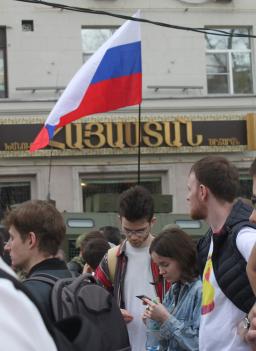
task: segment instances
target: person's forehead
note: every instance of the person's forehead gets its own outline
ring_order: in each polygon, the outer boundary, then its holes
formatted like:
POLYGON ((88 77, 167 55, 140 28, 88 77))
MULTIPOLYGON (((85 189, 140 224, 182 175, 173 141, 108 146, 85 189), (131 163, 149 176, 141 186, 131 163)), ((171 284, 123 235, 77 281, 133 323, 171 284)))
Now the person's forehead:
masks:
POLYGON ((146 218, 138 219, 140 220, 130 221, 128 220, 124 217, 122 217, 121 220, 123 226, 129 228, 145 227, 149 222, 148 221, 146 218))
POLYGON ((16 236, 21 234, 17 231, 17 230, 14 225, 11 225, 9 229, 9 234, 13 236, 16 236))
POLYGON ((194 172, 191 172, 188 177, 188 184, 190 185, 197 184, 198 182, 198 181, 194 172))

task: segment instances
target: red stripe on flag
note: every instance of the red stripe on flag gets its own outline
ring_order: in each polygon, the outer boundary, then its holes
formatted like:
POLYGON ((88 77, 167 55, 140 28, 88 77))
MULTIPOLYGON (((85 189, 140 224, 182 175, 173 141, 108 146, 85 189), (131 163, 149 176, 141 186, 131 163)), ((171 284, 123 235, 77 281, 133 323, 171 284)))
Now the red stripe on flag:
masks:
POLYGON ((77 109, 61 117, 58 127, 64 126, 69 123, 79 118, 98 113, 110 111, 123 107, 140 104, 142 100, 142 90, 141 86, 142 74, 138 73, 133 75, 113 79, 100 82, 89 86, 86 93, 77 109))
POLYGON ((48 145, 50 140, 49 139, 49 135, 48 130, 44 127, 43 127, 32 144, 31 143, 30 150, 28 151, 32 152, 37 150, 43 148, 48 145))

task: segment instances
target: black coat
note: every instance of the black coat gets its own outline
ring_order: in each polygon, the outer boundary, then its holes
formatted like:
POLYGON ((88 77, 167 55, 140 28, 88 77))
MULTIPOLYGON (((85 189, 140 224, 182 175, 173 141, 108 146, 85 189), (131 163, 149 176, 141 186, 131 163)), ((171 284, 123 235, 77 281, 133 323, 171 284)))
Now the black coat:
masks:
MULTIPOLYGON (((25 280, 23 283, 32 294, 40 306, 45 312, 49 318, 53 321, 54 319, 51 306, 51 292, 52 286, 49 284, 44 282, 33 280, 25 280)), ((72 276, 66 265, 66 263, 57 258, 51 258, 43 261, 33 266, 29 273, 28 278, 32 278, 32 277, 42 273, 51 275, 57 278, 68 278, 72 276)))

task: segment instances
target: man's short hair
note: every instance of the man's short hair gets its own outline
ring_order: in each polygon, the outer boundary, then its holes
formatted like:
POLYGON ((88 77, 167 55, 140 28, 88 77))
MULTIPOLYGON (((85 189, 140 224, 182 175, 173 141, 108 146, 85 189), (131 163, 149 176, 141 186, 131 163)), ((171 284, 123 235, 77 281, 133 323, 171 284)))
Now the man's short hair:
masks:
POLYGON ((110 246, 108 242, 104 239, 99 238, 95 238, 88 241, 84 247, 82 256, 85 262, 93 268, 93 270, 96 270, 101 260, 105 254, 110 248, 110 246))
POLYGON ((104 237, 103 233, 101 231, 97 230, 94 230, 83 234, 84 236, 80 243, 80 250, 83 257, 83 255, 84 249, 88 242, 94 239, 102 239, 106 241, 107 241, 104 237))
POLYGON ((10 211, 6 213, 4 220, 4 224, 8 229, 13 225, 20 235, 22 240, 25 241, 30 232, 34 232, 38 241, 38 249, 40 252, 44 252, 51 255, 56 255, 59 248, 65 236, 66 228, 62 215, 52 204, 47 201, 39 200, 33 200, 29 201, 26 201, 10 211))
POLYGON ((250 167, 250 171, 249 169, 250 174, 252 177, 256 176, 256 158, 255 158, 250 167))
POLYGON ((209 188, 212 193, 217 199, 224 200, 228 202, 232 202, 237 197, 239 190, 240 186, 239 179, 239 173, 236 167, 232 164, 225 158, 220 156, 208 156, 201 159, 194 164, 191 169, 190 173, 194 173, 199 183, 204 185, 209 188))
POLYGON ((147 221, 151 221, 153 217, 154 213, 154 201, 152 196, 148 190, 142 186, 137 185, 132 187, 125 191, 120 195, 119 204, 119 213, 121 217, 125 217, 129 221, 133 222, 142 219, 147 219, 147 221))

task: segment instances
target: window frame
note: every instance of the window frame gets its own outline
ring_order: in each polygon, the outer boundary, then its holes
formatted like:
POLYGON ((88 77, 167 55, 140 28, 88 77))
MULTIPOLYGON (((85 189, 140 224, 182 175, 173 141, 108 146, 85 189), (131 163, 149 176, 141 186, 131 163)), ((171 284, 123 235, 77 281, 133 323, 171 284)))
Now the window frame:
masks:
POLYGON ((119 28, 119 26, 107 25, 101 25, 99 26, 82 26, 81 29, 81 33, 82 51, 82 62, 85 63, 97 50, 100 46, 94 51, 93 51, 86 53, 83 49, 83 36, 82 31, 85 29, 96 29, 94 30, 111 29, 112 31, 111 37, 115 31, 119 28))
MULTIPOLYGON (((29 194, 28 198, 23 201, 31 200, 33 197, 34 189, 33 179, 29 177, 14 177, 10 176, 8 179, 6 176, 1 176, 0 179, 0 189, 10 187, 15 188, 15 186, 20 187, 21 185, 28 186, 29 188, 29 194)), ((3 203, 3 199, 1 196, 1 200, 0 213, 2 214, 8 208, 12 206, 16 206, 22 202, 16 202, 12 204, 10 203, 3 203), (4 204, 7 207, 4 211, 4 204)))
POLYGON ((0 26, 0 51, 4 52, 3 53, 3 73, 4 77, 3 82, 4 86, 3 95, 2 97, 0 93, 0 99, 9 97, 8 96, 8 88, 7 69, 7 45, 6 30, 6 26, 0 26))
MULTIPOLYGON (((253 62, 253 52, 252 47, 253 43, 249 37, 249 49, 245 49, 241 50, 237 49, 210 49, 206 48, 206 57, 210 54, 227 54, 227 73, 208 73, 207 68, 207 58, 206 61, 206 74, 207 90, 207 94, 212 96, 215 95, 246 95, 254 93, 254 85, 253 62), (251 92, 245 93, 236 93, 234 90, 234 85, 233 62, 232 54, 240 54, 238 53, 249 54, 250 56, 250 65, 251 77, 252 83, 251 92), (211 93, 208 89, 208 76, 219 76, 227 76, 227 80, 228 92, 223 93, 221 92, 215 92, 211 93)), ((221 30, 247 28, 249 35, 252 31, 252 26, 221 26, 217 28, 212 28, 213 29, 221 30)), ((211 27, 206 28, 211 29, 211 27)), ((206 38, 205 41, 206 43, 206 38)))

